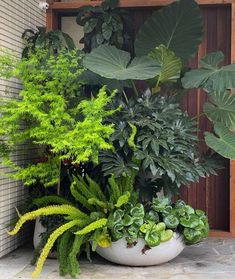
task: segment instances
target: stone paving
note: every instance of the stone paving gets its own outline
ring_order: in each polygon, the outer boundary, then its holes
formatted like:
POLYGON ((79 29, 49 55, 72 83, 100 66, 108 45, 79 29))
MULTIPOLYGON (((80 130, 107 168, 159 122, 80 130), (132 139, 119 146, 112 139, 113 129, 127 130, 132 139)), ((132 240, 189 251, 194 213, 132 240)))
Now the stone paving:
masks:
MULTIPOLYGON (((226 239, 210 238, 197 245, 186 247, 184 251, 177 258, 170 262, 159 266, 149 267, 140 267, 136 268, 119 266, 103 260, 96 255, 92 263, 85 260, 80 260, 81 266, 82 274, 76 278, 81 279, 164 279, 235 279, 235 239, 226 239)), ((29 264, 31 257, 32 249, 23 247, 5 257, 0 260, 0 279, 31 279, 30 275, 33 269, 29 264)), ((56 260, 48 259, 45 265, 42 273, 39 279, 57 279, 61 278, 58 273, 58 265, 56 260)))

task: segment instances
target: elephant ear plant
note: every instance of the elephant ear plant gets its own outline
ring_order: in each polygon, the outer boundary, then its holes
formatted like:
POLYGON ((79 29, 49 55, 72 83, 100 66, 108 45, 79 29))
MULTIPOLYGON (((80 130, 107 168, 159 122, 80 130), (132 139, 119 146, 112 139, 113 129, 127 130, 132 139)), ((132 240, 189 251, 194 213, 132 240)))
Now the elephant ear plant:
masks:
POLYGON ((180 94, 190 88, 205 88, 210 101, 204 105, 204 112, 214 125, 214 132, 219 136, 217 137, 211 132, 205 132, 205 140, 207 145, 226 158, 234 159, 234 136, 232 132, 235 122, 235 98, 231 90, 234 84, 235 65, 218 67, 224 56, 220 53, 209 54, 201 60, 202 68, 186 71, 184 65, 195 53, 202 40, 203 31, 202 20, 199 8, 194 0, 182 0, 173 3, 153 13, 140 28, 135 41, 135 50, 136 56, 131 61, 127 62, 128 53, 113 46, 100 46, 85 56, 84 63, 89 70, 105 78, 128 81, 132 84, 136 97, 127 97, 128 93, 123 90, 124 101, 116 100, 116 104, 121 102, 122 110, 110 117, 110 123, 116 123, 115 132, 112 137, 116 151, 104 152, 101 157, 104 174, 108 175, 113 171, 117 176, 127 172, 131 168, 139 169, 140 173, 138 180, 141 185, 150 185, 154 192, 158 191, 163 188, 166 194, 174 194, 181 185, 189 184, 211 174, 215 174, 216 165, 210 156, 202 156, 198 151, 195 132, 196 123, 189 119, 186 113, 176 110, 180 94), (145 85, 149 87, 144 94, 136 89, 135 80, 147 80, 145 85), (156 63, 151 71, 155 76, 149 77, 146 66, 152 61, 156 63), (131 137, 132 145, 128 144, 131 137))

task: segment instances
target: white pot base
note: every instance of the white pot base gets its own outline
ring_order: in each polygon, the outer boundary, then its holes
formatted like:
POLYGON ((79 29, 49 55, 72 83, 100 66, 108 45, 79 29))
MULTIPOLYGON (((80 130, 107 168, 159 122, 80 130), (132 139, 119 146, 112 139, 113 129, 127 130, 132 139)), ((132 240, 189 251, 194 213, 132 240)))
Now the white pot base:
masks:
POLYGON ((150 248, 152 249, 146 250, 143 254, 143 249, 145 245, 144 239, 138 239, 136 245, 130 248, 127 248, 127 243, 124 238, 112 243, 113 244, 109 248, 105 248, 97 247, 96 252, 101 256, 107 260, 118 264, 130 266, 146 266, 157 265, 168 262, 178 256, 183 250, 185 246, 183 242, 182 237, 175 233, 171 240, 162 243, 158 246, 150 248))

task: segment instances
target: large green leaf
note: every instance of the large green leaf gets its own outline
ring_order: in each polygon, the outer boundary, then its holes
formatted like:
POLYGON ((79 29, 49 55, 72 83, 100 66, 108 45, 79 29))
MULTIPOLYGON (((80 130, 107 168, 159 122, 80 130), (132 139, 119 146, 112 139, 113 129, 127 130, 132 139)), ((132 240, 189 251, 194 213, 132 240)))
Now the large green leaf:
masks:
POLYGON ((165 46, 161 45, 154 50, 150 52, 149 56, 154 59, 160 64, 161 68, 161 72, 157 78, 157 83, 161 82, 176 81, 180 76, 181 71, 182 63, 180 58, 176 57, 176 55, 165 46))
POLYGON ((202 19, 199 8, 194 0, 180 0, 153 13, 153 15, 149 18, 146 21, 138 33, 135 43, 135 50, 137 55, 145 55, 147 54, 158 46, 162 44, 174 52, 179 57, 183 59, 189 59, 197 50, 198 45, 201 43, 203 31, 202 19))
POLYGON ((203 88, 208 91, 218 91, 222 92, 228 89, 235 88, 235 64, 219 67, 219 65, 224 59, 223 53, 219 51, 220 52, 211 53, 205 56, 200 62, 201 68, 193 70, 187 72, 182 80, 183 87, 188 89, 191 88, 203 88))
POLYGON ((159 74, 161 69, 157 62, 145 56, 135 58, 131 61, 130 53, 120 50, 113 46, 102 45, 97 48, 93 50, 90 54, 87 54, 84 60, 84 64, 86 68, 93 72, 98 74, 103 77, 111 79, 122 80, 127 80, 131 79, 136 80, 144 80, 152 78, 159 74))
POLYGON ((234 160, 235 158, 235 135, 222 125, 220 124, 216 124, 214 128, 215 132, 217 135, 216 137, 213 133, 205 132, 205 140, 207 145, 215 151, 224 157, 230 159, 234 160))
POLYGON ((210 99, 211 103, 205 103, 204 107, 204 111, 206 115, 211 121, 215 123, 218 122, 225 125, 227 127, 231 130, 235 130, 235 94, 232 93, 228 91, 224 91, 226 92, 219 92, 211 93, 210 95, 210 99))

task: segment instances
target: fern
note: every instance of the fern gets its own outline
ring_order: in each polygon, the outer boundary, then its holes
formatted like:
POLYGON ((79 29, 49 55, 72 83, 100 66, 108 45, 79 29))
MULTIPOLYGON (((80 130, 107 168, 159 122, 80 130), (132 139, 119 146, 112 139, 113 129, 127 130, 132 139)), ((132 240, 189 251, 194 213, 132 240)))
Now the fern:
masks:
POLYGON ((127 192, 125 194, 119 197, 116 204, 115 203, 115 207, 120 208, 120 207, 128 202, 130 198, 130 194, 131 193, 127 192))
POLYGON ((9 235, 13 235, 17 234, 24 223, 30 220, 34 220, 38 217, 44 215, 42 216, 55 215, 67 215, 73 218, 77 218, 86 219, 90 217, 78 209, 72 206, 68 205, 56 205, 54 206, 50 206, 38 209, 34 211, 29 212, 20 217, 20 218, 15 226, 13 230, 8 232, 9 235))
POLYGON ((62 205, 65 204, 73 206, 71 205, 73 204, 66 199, 62 197, 58 196, 44 196, 42 197, 33 199, 32 203, 38 207, 42 207, 46 206, 50 204, 58 204, 62 205))
POLYGON ((80 272, 80 268, 79 263, 77 259, 77 255, 80 251, 80 249, 82 245, 85 241, 84 242, 85 236, 81 235, 75 235, 75 238, 72 247, 71 252, 70 252, 68 257, 69 267, 69 273, 73 279, 74 278, 75 278, 77 274, 81 273, 80 272))
POLYGON ((92 198, 88 200, 88 203, 92 205, 95 205, 101 208, 102 209, 104 209, 105 213, 109 207, 109 204, 99 200, 96 198, 92 198))
POLYGON ((75 181, 73 182, 72 183, 70 187, 70 191, 73 196, 75 199, 77 201, 83 206, 90 211, 93 211, 94 209, 84 196, 78 192, 77 187, 76 188, 77 183, 75 181))
POLYGON ((77 175, 77 177, 76 178, 73 174, 73 179, 75 183, 76 181, 77 190, 87 199, 92 198, 94 197, 92 193, 89 191, 88 186, 85 182, 81 176, 77 175))
POLYGON ((86 178, 89 184, 89 188, 90 190, 93 194, 93 195, 104 202, 107 202, 107 200, 100 187, 95 181, 88 176, 88 174, 86 174, 86 178))
POLYGON ((120 189, 119 186, 116 181, 113 175, 108 179, 108 180, 110 187, 110 197, 112 197, 114 202, 116 203, 118 199, 121 195, 120 189))
POLYGON ((94 222, 93 222, 81 230, 80 230, 74 233, 77 235, 84 235, 89 233, 97 229, 104 227, 107 223, 108 220, 105 218, 103 218, 98 220, 94 222))
POLYGON ((68 230, 73 227, 77 225, 80 222, 77 220, 73 220, 61 226, 52 233, 49 238, 41 253, 37 263, 36 268, 32 274, 32 279, 34 279, 38 277, 41 272, 42 268, 47 257, 50 251, 58 237, 60 236, 68 230))
POLYGON ((59 264, 60 274, 61 276, 65 276, 69 271, 68 264, 69 266, 69 261, 68 257, 70 250, 70 248, 72 244, 72 240, 74 237, 74 236, 69 229, 61 236, 58 242, 58 246, 57 247, 59 264))

